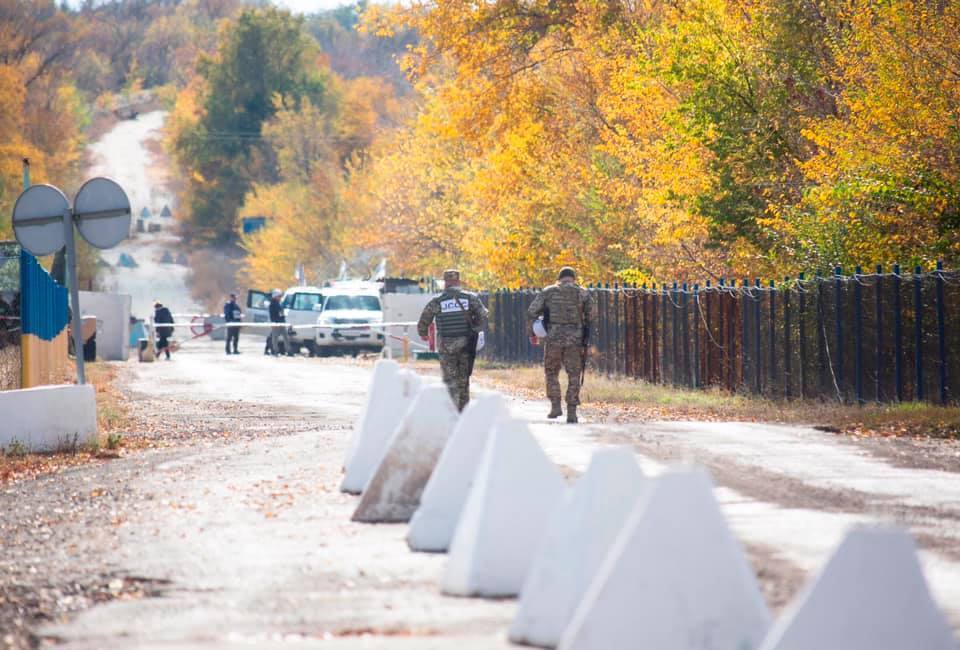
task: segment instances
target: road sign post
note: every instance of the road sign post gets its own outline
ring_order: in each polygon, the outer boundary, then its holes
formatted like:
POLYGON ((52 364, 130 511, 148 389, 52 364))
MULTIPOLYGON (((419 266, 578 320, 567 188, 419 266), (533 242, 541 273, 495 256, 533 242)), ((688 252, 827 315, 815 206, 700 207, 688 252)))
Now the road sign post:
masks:
POLYGON ((128 236, 130 224, 130 203, 123 189, 113 180, 98 177, 88 180, 78 191, 72 208, 61 190, 51 185, 34 185, 24 190, 15 203, 13 214, 13 225, 17 240, 26 251, 38 256, 48 255, 66 246, 67 275, 72 306, 71 318, 77 368, 77 377, 80 384, 86 383, 84 365, 74 224, 86 241, 96 248, 110 248, 128 236))
POLYGON ((76 258, 76 247, 72 213, 69 209, 63 212, 63 225, 64 239, 66 246, 66 270, 72 308, 71 316, 72 332, 74 343, 77 374, 78 383, 82 385, 85 381, 85 362, 83 350, 83 341, 79 301, 79 293, 76 258))

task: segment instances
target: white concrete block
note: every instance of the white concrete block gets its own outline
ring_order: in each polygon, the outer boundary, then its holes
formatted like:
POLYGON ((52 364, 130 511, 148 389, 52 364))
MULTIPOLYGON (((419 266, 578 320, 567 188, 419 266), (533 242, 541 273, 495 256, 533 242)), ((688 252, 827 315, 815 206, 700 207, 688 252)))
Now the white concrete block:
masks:
POLYGON ((375 365, 367 400, 352 439, 345 465, 345 474, 340 490, 350 493, 360 493, 364 488, 383 458, 391 439, 421 386, 421 378, 411 371, 401 370, 395 362, 388 360, 381 360, 375 365))
POLYGON ((96 340, 97 356, 102 359, 112 361, 124 361, 128 359, 129 347, 131 303, 132 299, 130 295, 100 292, 79 291, 81 316, 97 316, 97 336, 96 340))
POLYGON ((507 419, 498 423, 488 440, 483 457, 450 545, 449 560, 442 582, 443 593, 458 595, 511 596, 519 593, 536 549, 552 514, 566 488, 559 470, 547 456, 522 421, 507 419))
POLYGON ((479 396, 472 401, 463 412, 424 489, 419 507, 411 520, 407 538, 410 548, 414 550, 439 552, 447 550, 481 460, 486 442, 495 424, 509 415, 503 396, 494 393, 479 396))
POLYGON ((399 391, 399 384, 397 380, 397 375, 400 371, 400 364, 388 359, 379 359, 374 365, 370 378, 366 395, 366 400, 354 424, 351 438, 344 462, 344 468, 349 467, 364 435, 365 426, 372 426, 378 419, 383 420, 381 428, 390 428, 395 425, 395 417, 392 413, 389 420, 384 416, 388 413, 388 409, 378 409, 377 404, 382 405, 385 398, 399 391))
POLYGON ((419 506, 421 493, 431 474, 438 458, 452 431, 459 415, 445 385, 426 386, 420 390, 391 440, 382 460, 364 490, 360 501, 352 517, 355 522, 407 522, 419 506))
POLYGON ((589 585, 647 484, 632 450, 628 447, 613 447, 594 452, 589 466, 572 490, 568 491, 555 511, 534 559, 521 593, 519 607, 509 632, 510 641, 546 647, 555 647, 589 585))
POLYGON ((0 426, 0 447, 7 449, 16 442, 30 451, 51 451, 93 441, 97 433, 97 418, 94 386, 87 384, 46 386, 0 392, 0 412, 3 416, 0 426))
POLYGON ((671 470, 653 480, 630 515, 578 607, 559 645, 562 650, 631 650, 639 648, 662 650, 701 650, 708 649, 755 650, 769 629, 770 617, 753 572, 737 540, 732 535, 716 501, 711 480, 703 469, 671 470))
POLYGON ((957 650, 958 644, 943 616, 932 599, 918 559, 913 538, 906 532, 898 529, 875 527, 858 527, 848 534, 816 578, 810 582, 773 628, 761 647, 765 650, 957 650))

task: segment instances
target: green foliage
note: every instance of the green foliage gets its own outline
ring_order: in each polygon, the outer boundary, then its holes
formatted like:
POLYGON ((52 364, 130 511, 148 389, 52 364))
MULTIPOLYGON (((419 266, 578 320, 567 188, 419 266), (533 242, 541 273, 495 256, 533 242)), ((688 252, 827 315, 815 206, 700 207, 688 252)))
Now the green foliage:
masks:
POLYGON ((201 94, 201 116, 197 122, 180 132, 174 145, 177 156, 190 174, 187 196, 189 235, 206 241, 227 242, 234 241, 237 210, 254 181, 277 181, 276 165, 270 148, 262 139, 262 126, 281 109, 297 110, 304 99, 323 111, 335 105, 324 68, 315 64, 319 54, 316 44, 303 32, 303 19, 273 8, 259 10, 245 10, 225 31, 216 56, 204 59, 198 68, 205 85, 201 94))

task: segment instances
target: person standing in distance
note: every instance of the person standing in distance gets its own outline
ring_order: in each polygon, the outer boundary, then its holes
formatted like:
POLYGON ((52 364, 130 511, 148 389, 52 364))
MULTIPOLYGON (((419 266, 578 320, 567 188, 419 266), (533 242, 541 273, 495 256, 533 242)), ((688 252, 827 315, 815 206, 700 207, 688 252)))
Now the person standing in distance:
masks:
POLYGON ((229 323, 239 323, 242 319, 242 312, 236 301, 237 296, 233 293, 229 294, 229 300, 225 303, 223 313, 226 324, 226 354, 239 354, 238 347, 240 328, 237 326, 230 327, 229 323))
POLYGON ((285 317, 281 300, 282 292, 278 289, 274 289, 271 296, 271 300, 269 306, 269 319, 272 324, 271 331, 271 347, 273 356, 280 356, 280 350, 279 341, 282 337, 284 344, 283 351, 289 356, 291 355, 289 338, 285 321, 285 317))
POLYGON ((539 345, 539 340, 533 330, 533 322, 542 316, 547 333, 544 344, 544 366, 547 395, 551 402, 551 409, 547 418, 556 418, 562 415, 559 375, 561 367, 565 369, 568 379, 568 386, 566 394, 567 410, 567 422, 574 423, 578 421, 577 410, 580 400, 581 377, 586 359, 585 353, 596 310, 590 293, 576 283, 576 271, 570 267, 564 267, 559 271, 557 283, 547 287, 535 297, 527 312, 527 332, 533 345, 539 345))
POLYGON ((429 326, 435 319, 439 338, 437 348, 439 353, 443 379, 457 408, 462 411, 469 401, 469 382, 477 350, 478 338, 487 325, 488 311, 476 294, 461 290, 459 271, 451 269, 444 272, 443 277, 445 288, 439 296, 435 297, 425 306, 417 325, 418 335, 424 340, 428 340, 429 326))
POLYGON ((156 325, 156 333, 158 338, 157 345, 157 354, 164 353, 167 360, 171 359, 170 347, 168 338, 173 335, 174 331, 173 325, 174 321, 173 317, 169 309, 157 301, 154 306, 155 310, 154 317, 154 322, 156 325))

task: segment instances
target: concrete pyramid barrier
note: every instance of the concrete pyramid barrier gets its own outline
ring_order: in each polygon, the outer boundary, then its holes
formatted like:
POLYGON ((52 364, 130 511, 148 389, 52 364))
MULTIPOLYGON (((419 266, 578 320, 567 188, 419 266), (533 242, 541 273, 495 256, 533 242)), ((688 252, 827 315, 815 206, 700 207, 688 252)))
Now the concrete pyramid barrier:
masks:
POLYGON ((400 422, 421 386, 421 378, 413 372, 401 369, 395 361, 379 360, 375 366, 368 392, 368 398, 355 428, 345 461, 345 473, 340 489, 345 492, 357 494, 362 491, 381 461, 400 422))
POLYGON ((363 436, 364 429, 375 424, 385 424, 389 429, 391 422, 395 423, 395 416, 389 413, 389 409, 380 409, 376 407, 400 392, 400 387, 397 376, 400 371, 400 365, 391 359, 380 359, 374 365, 366 394, 366 400, 354 425, 352 435, 344 462, 344 468, 350 465, 363 436))
POLYGON ((372 477, 365 487, 360 501, 352 517, 354 521, 374 523, 379 522, 407 522, 419 506, 421 493, 456 423, 459 413, 453 403, 445 386, 437 385, 421 388, 391 440, 388 448, 372 477))
POLYGON ((522 589, 518 610, 509 632, 510 641, 553 648, 559 643, 564 630, 601 564, 648 483, 639 466, 631 449, 626 447, 614 447, 595 451, 587 470, 563 499, 559 507, 555 510, 522 589))
POLYGON ((633 510, 575 612, 558 647, 562 650, 613 650, 647 648, 662 650, 702 650, 706 648, 756 650, 770 626, 770 617, 753 572, 739 544, 730 531, 713 494, 713 485, 705 470, 668 471, 652 481, 633 510))
POLYGON ((464 410, 422 494, 420 506, 411 520, 407 541, 411 549, 421 551, 444 552, 448 548, 482 458, 485 445, 495 424, 509 415, 503 396, 495 393, 478 396, 464 410))
POLYGON ((560 501, 566 488, 559 470, 546 455, 522 421, 507 419, 497 424, 487 442, 484 454, 450 545, 449 560, 442 583, 443 592, 449 594, 499 597, 517 595, 522 586, 534 554, 553 511, 560 501))
POLYGON ((947 623, 931 597, 917 555, 913 539, 907 532, 898 529, 875 527, 859 527, 848 534, 817 577, 807 586, 774 627, 761 647, 762 650, 808 650, 812 648, 831 650, 955 650, 959 647, 947 623))

